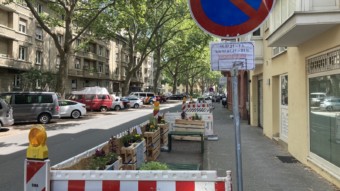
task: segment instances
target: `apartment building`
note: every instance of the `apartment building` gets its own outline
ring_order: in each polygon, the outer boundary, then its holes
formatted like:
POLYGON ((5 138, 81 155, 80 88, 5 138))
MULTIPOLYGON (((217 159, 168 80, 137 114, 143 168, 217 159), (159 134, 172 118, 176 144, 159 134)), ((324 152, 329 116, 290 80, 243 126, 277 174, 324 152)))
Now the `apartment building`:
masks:
MULTIPOLYGON (((252 36, 251 40, 255 42, 255 51, 260 54, 255 70, 249 72, 249 95, 244 95, 249 101, 250 121, 251 125, 262 127, 264 135, 276 141, 286 148, 294 157, 336 185, 340 187, 340 70, 340 2, 336 0, 276 0, 276 4, 266 22, 262 25, 258 36, 252 36), (319 98, 314 95, 325 95, 319 98)), ((249 40, 248 36, 242 40, 249 40)), ((240 79, 244 73, 240 73, 240 79)))
MULTIPOLYGON (((43 31, 23 1, 22 3, 0 4, 0 11, 0 92, 22 90, 22 80, 20 74, 32 68, 44 71, 50 71, 56 74, 59 68, 60 59, 53 40, 47 33, 43 31)), ((70 93, 75 90, 80 90, 85 87, 96 86, 106 87, 112 93, 119 95, 121 94, 122 85, 125 79, 127 63, 130 61, 127 50, 127 44, 122 36, 117 35, 116 39, 108 41, 98 40, 93 40, 84 48, 79 48, 84 39, 81 38, 73 43, 74 53, 73 58, 74 62, 70 64, 68 69, 69 79, 69 84, 66 88, 66 93, 70 93)), ((130 84, 130 91, 140 91, 144 88, 145 81, 150 82, 153 73, 152 70, 153 60, 150 56, 141 69, 134 74, 130 84), (146 69, 147 73, 141 72, 146 69)), ((40 12, 48 12, 47 6, 42 3, 37 3, 37 10, 40 12)), ((59 34, 59 39, 62 43, 64 32, 62 28, 54 28, 59 34)), ((54 90, 45 87, 41 87, 42 90, 54 90)), ((133 59, 137 61, 139 55, 137 54, 133 59)))

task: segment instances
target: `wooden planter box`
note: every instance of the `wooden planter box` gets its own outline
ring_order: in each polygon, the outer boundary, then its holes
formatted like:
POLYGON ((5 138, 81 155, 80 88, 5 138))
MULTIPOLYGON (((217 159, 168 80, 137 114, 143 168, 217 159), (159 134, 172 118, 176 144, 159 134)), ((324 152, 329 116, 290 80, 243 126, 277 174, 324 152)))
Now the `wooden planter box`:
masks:
POLYGON ((122 159, 123 167, 121 167, 125 170, 135 170, 135 169, 140 167, 143 162, 144 164, 145 160, 145 142, 143 139, 143 141, 136 143, 134 143, 128 147, 123 147, 119 150, 121 150, 120 155, 122 159))
POLYGON ((144 134, 143 135, 146 141, 147 161, 153 161, 157 159, 160 153, 160 136, 161 128, 158 128, 156 131, 152 132, 144 132, 144 134))
MULTIPOLYGON (((204 134, 205 130, 205 121, 201 120, 188 120, 176 119, 173 131, 180 132, 199 132, 204 134)), ((174 139, 181 140, 200 141, 200 139, 199 137, 187 136, 176 136, 178 135, 172 137, 176 138, 174 139)))
POLYGON ((158 124, 160 129, 160 143, 161 147, 162 147, 168 144, 168 138, 169 126, 166 122, 165 124, 158 124))
POLYGON ((122 170, 122 161, 121 157, 118 157, 118 160, 112 164, 111 165, 107 165, 105 169, 106 170, 122 170))

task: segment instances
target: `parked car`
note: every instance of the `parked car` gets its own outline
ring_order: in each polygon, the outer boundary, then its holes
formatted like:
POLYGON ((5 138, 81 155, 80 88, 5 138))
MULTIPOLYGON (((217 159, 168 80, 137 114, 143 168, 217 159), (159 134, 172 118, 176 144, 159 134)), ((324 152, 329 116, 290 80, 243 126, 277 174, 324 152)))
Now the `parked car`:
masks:
POLYGON ((175 95, 170 95, 172 96, 168 97, 168 100, 183 100, 184 96, 185 98, 186 96, 182 94, 173 94, 175 95))
POLYGON ((122 97, 120 100, 122 101, 125 109, 131 108, 130 107, 130 103, 129 99, 125 98, 127 97, 122 97))
POLYGON ((121 110, 125 108, 124 103, 121 99, 120 97, 116 97, 114 101, 112 103, 111 109, 113 109, 113 110, 117 111, 121 110))
POLYGON ((112 106, 113 99, 112 98, 109 94, 73 94, 68 98, 71 100, 86 104, 85 105, 87 110, 91 110, 105 112, 111 108, 112 106))
POLYGON ((141 99, 143 103, 144 104, 153 104, 156 100, 156 96, 152 97, 148 97, 142 98, 141 99))
POLYGON ((158 102, 162 103, 166 102, 168 98, 166 96, 162 95, 159 95, 155 96, 156 101, 160 101, 158 102))
POLYGON ((1 127, 5 127, 10 126, 14 124, 13 114, 13 110, 9 103, 8 103, 3 99, 0 98, 0 130, 1 128, 1 127))
POLYGON ((322 92, 312 92, 314 93, 310 93, 310 105, 313 106, 320 106, 320 103, 325 99, 326 95, 326 93, 322 92))
POLYGON ((201 97, 197 98, 197 102, 200 103, 205 103, 212 104, 212 98, 211 100, 210 96, 206 97, 201 97))
POLYGON ((13 116, 15 123, 19 122, 30 121, 37 121, 44 124, 49 123, 51 119, 55 119, 60 118, 58 99, 56 93, 52 92, 10 92, 8 93, 0 93, 0 97, 6 100, 10 104, 13 109, 13 116))
POLYGON ((338 97, 327 97, 321 102, 320 107, 320 109, 323 110, 331 111, 340 110, 340 98, 338 97))
POLYGON ((63 117, 70 117, 76 119, 80 118, 82 116, 86 115, 86 106, 85 104, 70 100, 59 100, 60 112, 60 116, 63 117))
POLYGON ((129 96, 125 98, 129 100, 129 104, 128 104, 129 106, 134 108, 138 108, 143 105, 143 101, 137 97, 135 96, 129 96))
POLYGON ((152 92, 132 92, 128 95, 131 96, 135 96, 143 101, 146 97, 153 97, 156 95, 152 92))

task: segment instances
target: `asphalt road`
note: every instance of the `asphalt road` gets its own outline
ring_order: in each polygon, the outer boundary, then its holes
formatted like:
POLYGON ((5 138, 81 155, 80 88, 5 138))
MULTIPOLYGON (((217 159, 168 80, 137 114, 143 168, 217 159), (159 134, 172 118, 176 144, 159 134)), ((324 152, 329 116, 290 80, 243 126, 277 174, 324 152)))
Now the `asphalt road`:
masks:
MULTIPOLYGON (((106 141, 108 141, 111 136, 116 135, 134 126, 142 123, 149 119, 152 115, 152 107, 147 108, 135 109, 127 111, 100 113, 89 113, 89 116, 79 120, 67 119, 58 120, 56 122, 46 125, 47 135, 48 135, 47 144, 49 152, 49 158, 51 161, 51 166, 96 146, 106 141)), ((29 129, 32 124, 21 124, 7 129, 3 129, 0 133, 0 191, 19 191, 24 189, 24 163, 26 156, 26 150, 28 146, 28 137, 29 129)), ((181 107, 177 104, 167 104, 161 105, 160 112, 163 113, 168 111, 173 112, 180 111, 181 107)))

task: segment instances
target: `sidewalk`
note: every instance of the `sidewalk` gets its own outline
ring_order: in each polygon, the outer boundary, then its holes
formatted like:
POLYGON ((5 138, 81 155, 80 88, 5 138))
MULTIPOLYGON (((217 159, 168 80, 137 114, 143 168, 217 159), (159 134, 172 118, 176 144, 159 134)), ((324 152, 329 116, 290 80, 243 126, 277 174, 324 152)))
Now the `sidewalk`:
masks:
MULTIPOLYGON (((313 171, 306 167, 292 158, 286 150, 267 137, 264 136, 261 128, 249 126, 246 121, 241 121, 241 138, 243 185, 243 191, 340 191, 334 187, 324 179, 313 171), (283 163, 279 158, 281 155, 283 159, 292 159, 294 160, 283 160, 283 163)), ((214 116, 214 134, 218 135, 219 141, 205 141, 205 151, 203 155, 200 152, 200 143, 191 141, 173 141, 173 147, 171 153, 162 152, 158 161, 170 163, 200 164, 201 170, 217 170, 219 177, 226 176, 226 170, 232 170, 233 191, 237 191, 235 144, 234 139, 234 127, 232 119, 230 119, 231 112, 218 103, 214 103, 215 107, 213 112, 214 116)))

